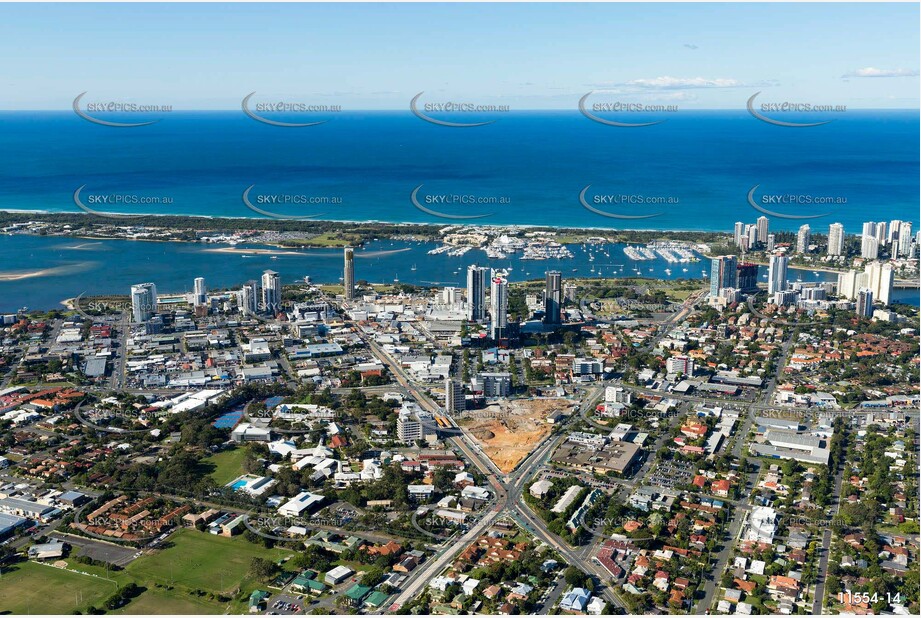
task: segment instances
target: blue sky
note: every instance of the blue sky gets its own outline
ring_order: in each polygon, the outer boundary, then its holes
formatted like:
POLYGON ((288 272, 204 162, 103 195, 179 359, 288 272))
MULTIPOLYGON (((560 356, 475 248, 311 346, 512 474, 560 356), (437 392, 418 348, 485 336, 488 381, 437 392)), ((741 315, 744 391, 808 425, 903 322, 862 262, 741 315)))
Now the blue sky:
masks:
POLYGON ((344 109, 406 109, 413 95, 425 90, 426 100, 508 104, 512 109, 572 109, 584 93, 602 88, 612 93, 608 100, 677 105, 683 109, 740 108, 751 94, 761 89, 763 101, 846 105, 850 108, 917 108, 919 104, 919 5, 867 3, 863 4, 538 4, 534 5, 360 4, 319 5, 173 4, 20 5, 0 4, 1 109, 68 109, 76 95, 87 90, 89 99, 173 105, 175 109, 238 109, 242 96, 254 91, 267 99, 342 105, 344 109))

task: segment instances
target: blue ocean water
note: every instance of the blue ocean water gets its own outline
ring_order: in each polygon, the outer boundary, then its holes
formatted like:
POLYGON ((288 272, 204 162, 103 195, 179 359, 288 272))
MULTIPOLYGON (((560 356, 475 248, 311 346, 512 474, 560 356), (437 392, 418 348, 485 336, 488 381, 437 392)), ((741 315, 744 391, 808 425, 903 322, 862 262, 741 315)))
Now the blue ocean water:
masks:
MULTIPOLYGON (((574 111, 500 113, 493 124, 474 128, 449 128, 426 123, 407 112, 350 112, 332 115, 326 124, 304 128, 280 128, 253 121, 240 112, 178 112, 153 114, 158 123, 140 128, 114 128, 95 125, 69 112, 0 112, 0 208, 78 212, 72 193, 85 184, 84 195, 115 193, 169 198, 170 203, 109 206, 94 204, 96 210, 244 217, 260 217, 242 203, 242 191, 253 184, 255 195, 293 195, 339 199, 342 203, 262 207, 286 215, 320 214, 322 219, 442 223, 446 221, 417 209, 409 197, 420 184, 420 196, 462 195, 500 200, 495 204, 424 205, 448 214, 489 214, 475 223, 587 227, 730 231, 735 221, 753 222, 760 215, 745 200, 749 189, 759 184, 758 193, 844 197, 848 202, 824 208, 783 206, 770 208, 790 214, 831 214, 808 222, 817 231, 838 220, 848 233, 859 233, 863 220, 918 220, 919 121, 917 111, 850 111, 819 127, 795 129, 774 126, 754 119, 745 111, 683 112, 669 115, 665 123, 643 128, 614 128, 591 121, 574 111), (663 215, 641 220, 612 219, 586 210, 579 202, 579 192, 589 184, 594 194, 669 198, 665 207, 631 204, 598 206, 607 213, 663 215)), ((795 230, 803 221, 773 218, 771 229, 795 230)))

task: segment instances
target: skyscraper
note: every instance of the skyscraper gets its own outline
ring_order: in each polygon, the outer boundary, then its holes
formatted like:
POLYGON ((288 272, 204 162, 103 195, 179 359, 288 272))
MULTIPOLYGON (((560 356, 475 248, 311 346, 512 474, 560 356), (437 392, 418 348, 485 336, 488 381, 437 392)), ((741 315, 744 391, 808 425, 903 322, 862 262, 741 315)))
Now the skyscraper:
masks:
POLYGON ((499 276, 494 276, 491 281, 490 304, 491 331, 492 339, 497 341, 505 337, 508 320, 507 310, 508 302, 507 279, 499 276))
POLYGON ((773 294, 779 291, 785 291, 787 288, 787 275, 788 257, 780 254, 770 255, 768 278, 768 293, 773 294))
POLYGON ((872 316, 873 312, 873 292, 868 288, 862 288, 857 292, 856 307, 856 312, 859 316, 866 317, 872 316))
POLYGON ((769 251, 773 251, 775 247, 775 235, 773 234, 768 234, 768 235, 766 243, 766 250, 769 251))
POLYGON ((877 259, 879 252, 879 243, 877 237, 874 235, 863 234, 861 241, 861 257, 868 259, 877 259))
POLYGON ((891 264, 885 264, 875 261, 866 265, 865 269, 866 281, 866 286, 873 294, 874 299, 884 305, 889 305, 892 293, 894 281, 894 272, 891 264))
POLYGON ((875 235, 878 241, 880 246, 886 246, 888 238, 887 227, 886 222, 879 222, 876 226, 876 233, 875 235))
POLYGON ((898 239, 901 222, 900 220, 893 220, 889 222, 888 242, 891 242, 898 239))
POLYGON ((734 242, 735 246, 739 246, 742 238, 744 234, 744 223, 740 221, 735 223, 734 228, 734 242))
POLYGON ((756 225, 757 231, 757 239, 759 243, 766 244, 768 239, 769 229, 769 220, 766 216, 762 216, 757 219, 756 225))
POLYGON ((714 257, 711 262, 710 287, 710 295, 716 298, 719 294, 719 290, 725 288, 737 288, 737 258, 733 255, 725 256, 714 257))
POLYGON ((245 315, 253 315, 258 313, 260 300, 259 287, 258 283, 254 281, 250 281, 243 285, 239 293, 238 302, 241 313, 245 315))
POLYGON ((457 304, 459 295, 458 292, 459 288, 448 286, 450 287, 445 287, 442 291, 442 302, 449 308, 453 308, 457 304))
POLYGON ((343 277, 344 293, 345 300, 353 300, 355 292, 354 265, 354 250, 351 246, 344 248, 344 273, 343 277))
POLYGON ((844 228, 842 224, 838 223, 833 223, 829 226, 828 243, 828 256, 840 256, 844 254, 844 228))
POLYGON ((193 304, 195 307, 202 306, 207 303, 207 290, 205 280, 203 277, 198 277, 194 279, 193 304))
POLYGON ((899 257, 910 257, 912 238, 912 222, 904 221, 899 224, 898 243, 898 253, 899 257))
POLYGON ((797 236, 797 242, 796 253, 807 253, 810 243, 811 230, 809 224, 805 224, 799 228, 797 236))
POLYGON ((446 379, 445 392, 446 393, 445 408, 448 415, 465 411, 466 403, 463 385, 457 381, 450 378, 446 379))
POLYGON ((747 248, 752 250, 758 242, 758 229, 756 225, 746 225, 747 248))
POLYGON ((271 270, 265 270, 261 279, 262 287, 261 304, 260 311, 273 315, 277 313, 281 304, 281 286, 279 274, 271 270))
POLYGON ((549 271, 546 273, 545 290, 545 314, 542 322, 547 325, 557 325, 561 324, 562 285, 561 271, 549 271))
POLYGON ((132 320, 136 323, 141 323, 146 321, 156 314, 157 306, 157 291, 154 283, 143 283, 131 286, 132 320))
POLYGON ((467 319, 471 321, 480 322, 484 321, 486 317, 486 290, 488 275, 488 268, 472 265, 468 267, 467 276, 467 319))
POLYGON ((757 289, 758 271, 758 265, 753 263, 742 263, 737 265, 737 276, 738 288, 743 291, 753 291, 757 289))

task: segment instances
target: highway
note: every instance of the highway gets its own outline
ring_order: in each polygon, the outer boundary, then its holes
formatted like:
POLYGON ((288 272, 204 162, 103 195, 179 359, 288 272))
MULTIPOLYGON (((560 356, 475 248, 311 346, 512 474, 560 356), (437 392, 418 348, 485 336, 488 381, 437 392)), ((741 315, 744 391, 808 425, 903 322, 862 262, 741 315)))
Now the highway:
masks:
MULTIPOLYGON (((414 598, 430 579, 442 572, 463 549, 487 530, 501 516, 511 516, 530 533, 557 551, 570 564, 578 567, 599 580, 601 593, 610 603, 622 608, 626 606, 612 589, 602 584, 608 578, 594 563, 581 557, 563 541, 551 533, 544 522, 530 511, 520 498, 528 481, 545 463, 562 438, 558 430, 534 450, 509 474, 505 475, 494 464, 463 432, 449 440, 488 480, 495 494, 493 505, 477 524, 459 538, 455 538, 430 561, 418 568, 391 605, 390 610, 395 611, 414 598)), ((372 340, 362 337, 377 358, 388 367, 402 388, 412 396, 420 406, 432 413, 444 414, 442 408, 425 393, 414 385, 401 366, 372 340)), ((600 399, 604 389, 600 385, 594 387, 582 404, 582 410, 560 424, 560 429, 577 418, 600 399)))

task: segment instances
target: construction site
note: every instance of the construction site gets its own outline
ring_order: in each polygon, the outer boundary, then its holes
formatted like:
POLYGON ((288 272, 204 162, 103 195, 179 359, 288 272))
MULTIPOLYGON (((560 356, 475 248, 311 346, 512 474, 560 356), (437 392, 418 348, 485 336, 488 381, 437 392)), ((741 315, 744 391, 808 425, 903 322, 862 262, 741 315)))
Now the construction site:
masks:
POLYGON ((480 410, 471 410, 455 417, 458 423, 503 473, 509 473, 539 444, 552 432, 554 420, 558 414, 570 414, 575 404, 565 399, 555 398, 538 398, 536 399, 508 400, 497 401, 480 410))

